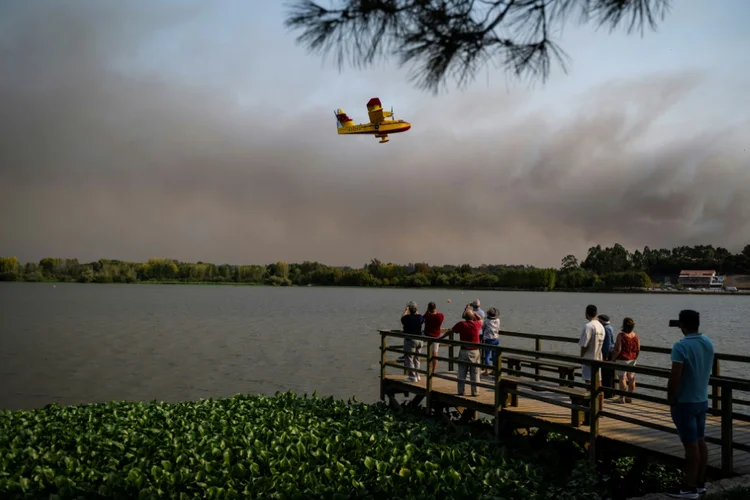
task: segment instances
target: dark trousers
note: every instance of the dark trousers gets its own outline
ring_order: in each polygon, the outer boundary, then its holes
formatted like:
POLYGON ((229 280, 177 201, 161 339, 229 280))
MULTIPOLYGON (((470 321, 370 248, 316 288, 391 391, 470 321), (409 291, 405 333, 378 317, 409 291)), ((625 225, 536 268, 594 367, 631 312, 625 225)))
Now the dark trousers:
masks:
MULTIPOLYGON (((615 370, 607 368, 602 368, 601 372, 602 376, 602 383, 603 393, 605 398, 611 398, 613 395, 613 393, 606 389, 616 388, 616 383, 615 370)), ((612 361, 611 357, 611 353, 606 353, 608 354, 603 354, 604 361, 612 361)))

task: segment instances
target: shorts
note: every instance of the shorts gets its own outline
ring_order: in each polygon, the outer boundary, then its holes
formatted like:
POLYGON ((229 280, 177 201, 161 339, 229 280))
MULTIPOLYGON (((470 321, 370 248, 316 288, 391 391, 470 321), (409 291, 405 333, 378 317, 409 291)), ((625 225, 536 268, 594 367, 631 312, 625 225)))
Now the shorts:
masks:
POLYGON ((622 370, 618 369, 616 372, 616 376, 619 378, 624 376, 628 374, 632 375, 634 378, 635 374, 631 371, 626 371, 626 366, 635 366, 636 362, 636 358, 631 360, 616 360, 615 363, 619 365, 625 365, 622 370))
POLYGON ((432 354, 434 355, 438 355, 439 353, 440 343, 438 342, 433 342, 432 345, 432 354))
POLYGON ((670 407, 671 416, 683 444, 692 444, 705 436, 705 427, 708 405, 708 401, 699 403, 676 403, 670 407))

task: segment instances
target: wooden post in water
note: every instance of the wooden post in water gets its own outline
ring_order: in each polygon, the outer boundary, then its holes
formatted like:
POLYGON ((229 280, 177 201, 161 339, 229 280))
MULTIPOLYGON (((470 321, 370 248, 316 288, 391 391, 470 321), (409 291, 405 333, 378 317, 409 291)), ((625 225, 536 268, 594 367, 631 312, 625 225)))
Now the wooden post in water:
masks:
MULTIPOLYGON (((712 384, 712 408, 715 410, 719 410, 722 408, 722 404, 721 385, 712 384)), ((720 367, 720 360, 714 357, 712 369, 712 377, 719 377, 721 372, 720 367)))
POLYGON ((590 410, 589 417, 590 423, 589 450, 589 458, 592 463, 596 463, 596 443, 599 430, 599 423, 598 418, 601 408, 599 394, 600 370, 598 366, 591 364, 590 397, 590 410))
POLYGON ((381 402, 385 400, 384 386, 386 362, 386 357, 387 339, 386 335, 381 333, 381 343, 380 350, 381 348, 380 371, 380 396, 381 402))
POLYGON ((724 387, 722 391, 721 406, 721 461, 722 475, 729 478, 733 473, 733 426, 732 387, 724 387))
POLYGON ((499 438, 500 430, 500 414, 503 402, 500 388, 501 382, 501 370, 502 366, 501 351, 498 345, 490 347, 495 350, 494 369, 494 431, 496 438, 499 438))
MULTIPOLYGON (((450 358, 448 370, 451 372, 454 370, 454 365, 453 361, 454 357, 454 346, 451 344, 449 347, 449 360, 450 358)), ((449 340, 453 341, 454 339, 454 334, 452 331, 449 335, 449 340)))
POLYGON ((431 415, 432 401, 432 384, 433 372, 432 368, 433 354, 433 341, 428 338, 427 343, 427 355, 426 362, 427 360, 426 389, 426 409, 427 415, 431 415))
MULTIPOLYGON (((535 341, 535 351, 539 354, 542 350, 542 341, 540 338, 536 338, 535 341)), ((539 365, 536 365, 535 370, 535 381, 539 381, 539 376, 541 372, 540 367, 539 365)), ((537 355, 536 357, 537 361, 539 358, 537 355)))

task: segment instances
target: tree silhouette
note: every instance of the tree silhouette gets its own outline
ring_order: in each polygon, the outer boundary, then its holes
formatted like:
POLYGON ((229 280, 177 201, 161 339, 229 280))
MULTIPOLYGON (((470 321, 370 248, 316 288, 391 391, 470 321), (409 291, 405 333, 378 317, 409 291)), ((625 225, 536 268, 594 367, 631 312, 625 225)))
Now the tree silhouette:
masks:
POLYGON ((379 57, 398 56, 400 66, 411 64, 412 68, 408 77, 418 88, 436 93, 451 74, 460 86, 466 84, 487 62, 496 61, 517 77, 541 78, 545 83, 549 75, 551 60, 556 58, 565 73, 567 55, 551 38, 551 33, 568 19, 577 15, 582 23, 595 22, 598 26, 609 25, 610 31, 627 22, 629 34, 638 29, 642 37, 646 23, 655 31, 657 18, 663 19, 670 6, 670 0, 337 0, 338 7, 328 9, 311 0, 293 0, 289 5, 284 26, 293 30, 302 30, 296 41, 307 46, 308 51, 326 56, 331 51, 335 52, 340 71, 347 59, 354 66, 360 68, 371 64, 379 57))

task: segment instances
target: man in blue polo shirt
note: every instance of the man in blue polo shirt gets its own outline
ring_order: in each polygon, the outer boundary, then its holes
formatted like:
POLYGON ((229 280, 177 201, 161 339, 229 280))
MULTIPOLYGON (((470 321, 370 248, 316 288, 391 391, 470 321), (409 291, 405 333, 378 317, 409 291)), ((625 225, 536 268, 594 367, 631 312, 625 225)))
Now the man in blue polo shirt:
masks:
POLYGON ((704 437, 706 417, 708 406, 708 386, 714 358, 714 348, 711 340, 700 332, 700 314, 693 310, 682 310, 679 315, 679 326, 685 337, 673 344, 671 354, 672 367, 667 390, 667 394, 672 418, 684 447, 686 464, 684 484, 675 490, 667 493, 670 497, 681 498, 698 499, 701 494, 706 492, 705 483, 705 473, 708 460, 708 451, 704 437))

